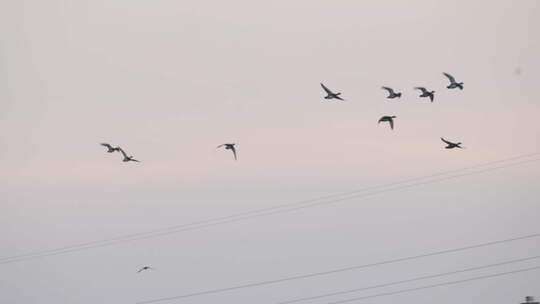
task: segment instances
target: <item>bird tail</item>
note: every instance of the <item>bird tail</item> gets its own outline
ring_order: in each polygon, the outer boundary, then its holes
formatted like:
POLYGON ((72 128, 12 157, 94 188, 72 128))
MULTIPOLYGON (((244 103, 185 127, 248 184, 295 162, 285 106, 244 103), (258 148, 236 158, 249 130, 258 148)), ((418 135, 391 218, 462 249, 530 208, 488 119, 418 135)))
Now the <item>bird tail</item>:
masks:
POLYGON ((399 99, 401 97, 402 93, 400 92, 401 93, 396 93, 396 95, 399 99))

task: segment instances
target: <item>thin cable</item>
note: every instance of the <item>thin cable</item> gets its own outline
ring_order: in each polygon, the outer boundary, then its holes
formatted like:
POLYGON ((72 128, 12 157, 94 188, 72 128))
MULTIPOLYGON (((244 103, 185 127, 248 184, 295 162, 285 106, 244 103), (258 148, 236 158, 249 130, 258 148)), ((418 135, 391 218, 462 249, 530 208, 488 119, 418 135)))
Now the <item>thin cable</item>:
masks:
MULTIPOLYGON (((4 264, 22 261, 37 258, 57 255, 91 249, 109 246, 121 243, 164 236, 181 232, 195 230, 230 223, 242 221, 248 219, 283 213, 300 210, 317 206, 333 204, 348 200, 355 198, 362 198, 384 193, 391 192, 413 187, 441 182, 442 181, 493 171, 539 161, 540 159, 532 159, 489 168, 441 178, 418 183, 409 184, 403 186, 385 189, 368 193, 361 195, 353 195, 333 200, 320 202, 316 202, 286 209, 282 209, 270 212, 256 214, 224 220, 212 223, 204 224, 205 221, 201 221, 199 225, 192 223, 178 226, 180 227, 189 226, 183 229, 177 229, 168 231, 146 232, 94 242, 83 243, 78 245, 69 246, 53 249, 7 257, 0 259, 0 264, 4 264)), ((222 218, 230 218, 231 216, 222 218)))
POLYGON ((348 299, 339 301, 330 302, 326 304, 338 304, 345 303, 374 298, 385 296, 393 295, 415 291, 428 289, 438 287, 458 284, 468 282, 491 278, 497 277, 519 273, 531 271, 540 269, 540 266, 534 267, 505 272, 488 275, 480 276, 462 280, 459 280, 442 283, 424 286, 415 288, 405 289, 393 292, 381 293, 373 295, 367 296, 348 299))
POLYGON ((484 269, 506 265, 540 258, 540 256, 534 256, 532 257, 524 258, 508 261, 492 264, 475 267, 468 268, 455 271, 442 273, 431 275, 417 277, 415 278, 397 281, 365 287, 352 289, 330 293, 307 297, 290 300, 277 303, 278 304, 287 304, 318 299, 339 295, 374 289, 407 283, 423 280, 447 276, 462 273, 484 269))
POLYGON ((362 269, 370 268, 378 266, 419 259, 434 256, 458 252, 467 250, 480 248, 494 245, 532 238, 540 237, 540 233, 533 234, 509 239, 495 241, 479 244, 456 248, 438 251, 412 256, 399 258, 383 261, 367 264, 357 265, 324 271, 291 276, 282 278, 250 283, 222 288, 208 290, 175 296, 161 298, 147 301, 139 302, 136 304, 141 304, 154 303, 192 297, 219 293, 242 289, 267 285, 315 277, 344 272, 362 269))
POLYGON ((472 169, 509 161, 535 156, 540 154, 540 152, 536 152, 484 163, 456 169, 444 171, 438 173, 412 178, 390 183, 362 188, 357 190, 323 196, 316 198, 304 200, 298 202, 282 204, 270 207, 264 208, 238 213, 226 216, 213 218, 179 225, 170 226, 145 232, 135 233, 107 239, 92 241, 46 250, 38 251, 0 258, 0 261, 14 259, 23 257, 50 253, 78 247, 84 247, 91 245, 132 238, 139 236, 174 230, 181 228, 209 223, 247 215, 269 211, 285 207, 289 207, 342 196, 349 195, 380 188, 388 187, 410 182, 448 174, 472 169))

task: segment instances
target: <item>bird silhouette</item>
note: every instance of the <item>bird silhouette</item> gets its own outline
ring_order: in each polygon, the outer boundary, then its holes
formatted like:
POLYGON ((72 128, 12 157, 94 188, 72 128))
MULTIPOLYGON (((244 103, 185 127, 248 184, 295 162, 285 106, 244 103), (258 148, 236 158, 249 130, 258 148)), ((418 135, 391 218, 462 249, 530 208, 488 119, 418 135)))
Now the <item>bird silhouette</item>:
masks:
POLYGON ((119 150, 123 155, 124 157, 123 162, 127 162, 131 161, 136 162, 140 162, 140 161, 133 158, 133 156, 128 156, 122 148, 119 148, 119 150))
POLYGON ((423 91, 422 92, 422 94, 418 96, 421 97, 429 97, 431 101, 432 103, 434 99, 434 95, 435 91, 431 91, 431 92, 426 89, 427 88, 421 87, 415 87, 415 89, 423 91))
POLYGON ((463 90, 463 82, 456 82, 455 78, 451 75, 447 73, 443 73, 443 75, 444 75, 449 79, 450 83, 447 87, 449 89, 460 88, 458 89, 463 90))
POLYGON ((321 82, 320 84, 327 94, 328 95, 323 98, 330 100, 331 99, 336 99, 344 101, 345 100, 338 96, 342 94, 340 93, 334 93, 323 84, 321 82))
POLYGON ((461 142, 455 143, 448 141, 441 137, 441 139, 443 142, 447 144, 448 145, 444 148, 449 149, 458 148, 462 149, 463 147, 459 146, 462 144, 461 142))
POLYGON ((235 145, 235 143, 228 143, 220 145, 215 149, 217 149, 224 146, 226 150, 232 150, 235 160, 237 160, 237 155, 235 145))
POLYGON ((393 131, 394 127, 394 123, 393 119, 397 117, 395 116, 385 116, 381 117, 378 121, 378 123, 385 122, 389 122, 390 126, 393 131))
POLYGON ((153 268, 149 266, 145 266, 141 268, 136 272, 138 273, 142 272, 142 271, 154 269, 153 268))
POLYGON ((390 99, 396 98, 400 98, 402 94, 401 92, 396 93, 392 88, 383 86, 382 89, 387 90, 389 95, 386 97, 390 99))
POLYGON ((117 151, 120 151, 120 148, 118 147, 112 147, 110 144, 106 143, 101 143, 100 145, 108 148, 107 152, 110 153, 117 151))

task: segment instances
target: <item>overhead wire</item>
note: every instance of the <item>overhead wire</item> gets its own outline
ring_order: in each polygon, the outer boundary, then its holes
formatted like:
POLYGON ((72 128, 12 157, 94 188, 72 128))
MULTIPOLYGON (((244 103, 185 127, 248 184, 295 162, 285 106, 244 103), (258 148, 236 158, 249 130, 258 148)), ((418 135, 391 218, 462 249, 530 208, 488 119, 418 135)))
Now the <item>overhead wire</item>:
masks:
POLYGON ((241 221, 254 218, 295 211, 322 205, 332 204, 355 198, 361 198, 423 185, 435 183, 451 179, 493 171, 539 161, 540 159, 530 159, 460 174, 445 176, 450 173, 460 172, 515 160, 526 158, 540 154, 540 152, 536 152, 489 162, 458 169, 451 170, 429 175, 371 187, 363 188, 358 190, 331 195, 323 196, 318 198, 292 203, 279 205, 235 214, 226 216, 158 229, 145 232, 135 233, 101 240, 82 243, 51 249, 32 252, 0 258, 0 264, 4 264, 23 261, 36 258, 58 255, 73 252, 109 246, 121 243, 163 236, 181 232, 194 230, 241 221), (364 193, 363 192, 381 188, 381 190, 364 193), (436 176, 444 176, 437 179, 428 179, 436 176), (426 182, 410 183, 416 181, 427 180, 426 182))

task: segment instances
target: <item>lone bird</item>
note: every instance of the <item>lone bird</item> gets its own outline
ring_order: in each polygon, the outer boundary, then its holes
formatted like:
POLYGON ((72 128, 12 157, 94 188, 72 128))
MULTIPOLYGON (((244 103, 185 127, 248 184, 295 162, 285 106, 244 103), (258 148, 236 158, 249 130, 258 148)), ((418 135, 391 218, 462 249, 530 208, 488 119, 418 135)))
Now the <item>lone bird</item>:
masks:
POLYGON ((434 99, 434 95, 435 91, 428 91, 426 88, 422 87, 415 87, 415 89, 423 91, 422 92, 422 94, 418 96, 421 97, 429 97, 431 101, 432 103, 434 99))
POLYGON ((384 116, 379 119, 378 123, 383 122, 389 122, 390 126, 393 131, 394 128, 394 123, 393 119, 397 117, 395 116, 384 116))
POLYGON ((455 143, 448 141, 441 137, 441 139, 443 142, 447 144, 446 149, 461 148, 461 149, 464 148, 459 145, 463 144, 461 142, 455 143))
POLYGON ((106 143, 101 143, 100 145, 108 148, 107 152, 110 153, 117 151, 120 151, 120 148, 118 147, 112 147, 110 144, 106 143))
POLYGON ((334 93, 323 84, 321 82, 320 84, 327 94, 328 95, 323 98, 330 100, 331 99, 336 99, 344 101, 345 100, 338 96, 342 94, 340 93, 334 93))
POLYGON ((140 161, 133 158, 133 156, 128 156, 122 148, 119 148, 119 150, 123 155, 124 157, 123 162, 127 162, 131 161, 136 162, 140 162, 140 161))
POLYGON ((442 73, 449 79, 450 83, 451 84, 446 87, 449 89, 460 88, 458 89, 463 90, 463 82, 459 82, 459 83, 456 82, 454 77, 447 73, 442 73))
POLYGON ((400 98, 402 94, 401 93, 401 92, 396 93, 392 88, 383 86, 382 89, 388 91, 389 96, 388 94, 387 98, 392 99, 398 97, 396 98, 400 98))
POLYGON ((146 270, 150 270, 153 269, 153 268, 149 266, 145 266, 143 267, 136 272, 139 273, 146 270))
POLYGON ((237 160, 237 156, 235 146, 235 144, 233 143, 231 144, 228 143, 220 145, 215 149, 217 149, 224 146, 226 150, 232 150, 235 160, 237 160))

